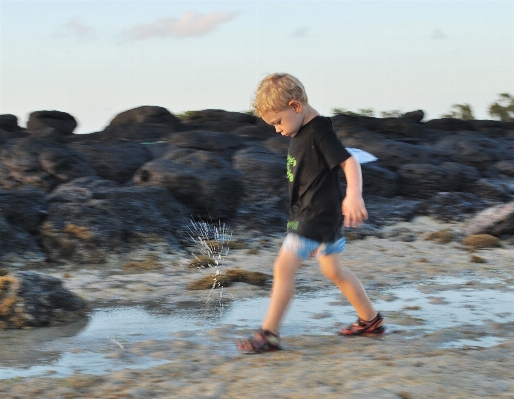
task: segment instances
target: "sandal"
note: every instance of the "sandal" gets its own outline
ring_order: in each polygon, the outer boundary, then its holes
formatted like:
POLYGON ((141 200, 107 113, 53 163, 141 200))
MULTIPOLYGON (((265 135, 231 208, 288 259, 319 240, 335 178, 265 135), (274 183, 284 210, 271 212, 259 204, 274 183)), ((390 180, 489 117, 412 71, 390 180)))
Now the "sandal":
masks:
POLYGON ((246 339, 241 339, 235 342, 237 347, 240 352, 246 354, 257 353, 280 350, 280 338, 278 334, 275 334, 267 330, 260 329, 255 332, 253 337, 246 339))
POLYGON ((370 321, 366 321, 358 317, 358 321, 352 324, 348 327, 340 331, 340 335, 352 336, 357 335, 379 335, 383 334, 386 330, 385 326, 383 324, 383 318, 379 312, 374 319, 370 321))

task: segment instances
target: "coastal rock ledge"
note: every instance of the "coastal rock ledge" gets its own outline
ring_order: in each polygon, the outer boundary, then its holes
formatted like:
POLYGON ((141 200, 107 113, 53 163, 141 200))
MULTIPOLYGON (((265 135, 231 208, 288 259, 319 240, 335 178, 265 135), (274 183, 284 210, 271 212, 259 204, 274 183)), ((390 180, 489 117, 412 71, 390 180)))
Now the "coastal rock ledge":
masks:
MULTIPOLYGON (((71 114, 53 110, 34 111, 30 116, 26 128, 20 127, 15 115, 0 115, 0 267, 15 271, 29 264, 35 268, 48 263, 104 264, 111 254, 127 256, 140 250, 167 249, 178 252, 188 245, 188 226, 192 218, 225 223, 246 229, 283 233, 287 222, 289 201, 286 168, 289 139, 275 133, 275 129, 253 115, 216 109, 192 111, 176 116, 161 106, 146 105, 121 112, 101 131, 84 134, 73 134, 77 121, 71 114)), ((416 216, 429 216, 445 222, 464 222, 484 210, 514 202, 514 122, 487 120, 466 121, 449 118, 434 119, 424 122, 423 110, 416 110, 398 117, 376 118, 340 113, 331 117, 334 130, 345 146, 369 152, 379 159, 362 165, 363 193, 370 218, 365 222, 370 232, 387 223, 410 220, 416 216)), ((492 229, 483 225, 487 232, 501 237, 512 235, 510 217, 492 229)), ((340 184, 344 190, 346 180, 341 172, 340 184)))

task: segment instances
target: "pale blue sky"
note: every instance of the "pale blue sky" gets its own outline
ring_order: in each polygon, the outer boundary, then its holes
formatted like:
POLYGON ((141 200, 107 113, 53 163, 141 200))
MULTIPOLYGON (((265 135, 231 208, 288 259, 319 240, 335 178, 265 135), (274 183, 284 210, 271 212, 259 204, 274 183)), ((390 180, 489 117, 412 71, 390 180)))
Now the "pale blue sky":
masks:
POLYGON ((244 112, 250 108, 251 97, 259 81, 268 73, 285 71, 297 76, 306 87, 310 102, 321 114, 330 115, 332 108, 356 109, 370 107, 377 111, 424 109, 429 119, 438 117, 456 103, 470 103, 477 118, 488 118, 487 107, 503 92, 514 94, 514 1, 425 1, 421 0, 395 1, 162 1, 138 0, 111 1, 83 0, 50 1, 0 0, 0 112, 18 115, 20 125, 25 126, 29 113, 38 110, 58 110, 71 113, 78 121, 77 134, 101 130, 117 113, 142 105, 164 106, 173 113, 210 108, 244 112))

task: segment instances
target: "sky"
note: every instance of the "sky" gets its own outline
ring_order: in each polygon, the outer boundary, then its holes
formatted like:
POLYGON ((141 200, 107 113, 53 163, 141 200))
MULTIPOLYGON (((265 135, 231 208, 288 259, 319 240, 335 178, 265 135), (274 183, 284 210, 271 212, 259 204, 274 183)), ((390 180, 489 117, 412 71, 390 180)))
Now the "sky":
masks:
POLYGON ((488 108, 503 92, 514 94, 514 0, 492 1, 431 0, 327 1, 171 1, 127 0, 119 1, 81 0, 50 1, 0 0, 0 114, 16 114, 20 126, 25 126, 30 113, 39 110, 56 110, 71 113, 79 123, 75 133, 87 133, 102 130, 118 113, 143 105, 160 105, 176 115, 191 110, 211 109, 244 112, 250 109, 252 97, 260 80, 272 72, 288 72, 300 79, 306 88, 310 104, 323 115, 331 116, 334 107, 356 111, 362 108, 373 108, 375 112, 424 110, 426 119, 434 119, 450 111, 453 104, 470 104, 477 119, 490 119, 488 108))

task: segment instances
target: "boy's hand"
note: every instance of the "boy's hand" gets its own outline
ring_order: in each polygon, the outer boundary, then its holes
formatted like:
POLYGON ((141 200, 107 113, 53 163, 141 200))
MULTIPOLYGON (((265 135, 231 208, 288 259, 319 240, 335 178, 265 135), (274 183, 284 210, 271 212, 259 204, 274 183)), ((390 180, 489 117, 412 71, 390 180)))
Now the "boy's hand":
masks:
POLYGON ((352 156, 339 165, 344 171, 347 183, 346 196, 342 203, 342 213, 344 216, 344 227, 358 227, 361 223, 369 217, 365 207, 364 201, 362 197, 362 175, 360 165, 353 156, 352 156))
POLYGON ((368 219, 368 214, 362 196, 357 194, 347 194, 342 203, 342 213, 344 216, 344 227, 351 227, 355 228, 362 224, 364 221, 368 219))

